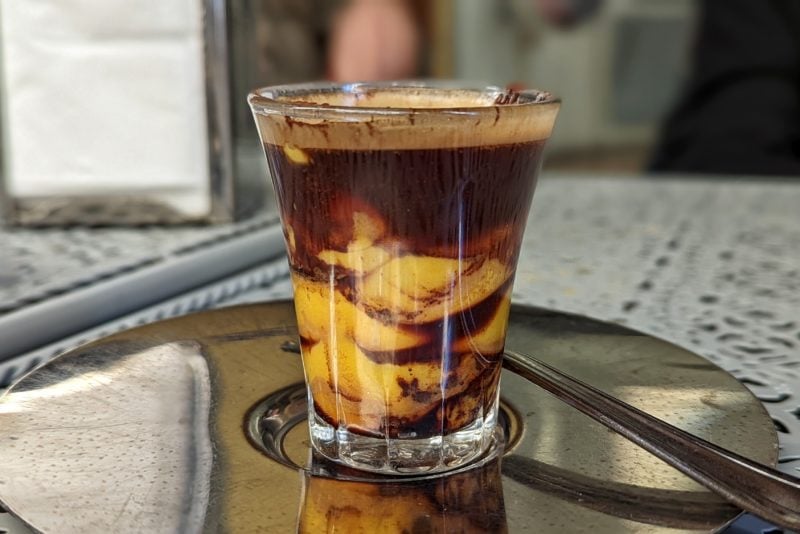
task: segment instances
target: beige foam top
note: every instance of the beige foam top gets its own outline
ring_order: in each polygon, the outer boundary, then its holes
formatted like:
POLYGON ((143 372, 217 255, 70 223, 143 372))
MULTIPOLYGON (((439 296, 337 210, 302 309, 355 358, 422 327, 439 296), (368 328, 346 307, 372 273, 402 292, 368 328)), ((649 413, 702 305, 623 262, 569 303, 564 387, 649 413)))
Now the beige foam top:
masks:
POLYGON ((531 91, 509 94, 500 89, 464 90, 427 87, 372 87, 368 89, 285 92, 265 90, 253 94, 249 99, 263 142, 278 145, 290 145, 300 148, 361 149, 408 149, 462 147, 484 145, 498 145, 547 139, 551 133, 559 106, 559 101, 546 93, 531 91), (514 103, 496 104, 511 95, 514 103))

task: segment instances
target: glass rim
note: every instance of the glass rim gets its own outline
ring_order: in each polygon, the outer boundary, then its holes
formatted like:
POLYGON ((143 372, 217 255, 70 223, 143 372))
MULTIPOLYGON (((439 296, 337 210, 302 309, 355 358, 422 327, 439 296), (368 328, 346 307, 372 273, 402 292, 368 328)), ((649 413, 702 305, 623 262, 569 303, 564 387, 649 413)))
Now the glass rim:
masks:
POLYGON ((376 116, 397 117, 435 115, 457 115, 466 116, 495 115, 499 109, 521 111, 533 108, 538 109, 560 105, 561 100, 550 92, 533 88, 517 90, 504 88, 494 85, 454 80, 401 80, 395 81, 339 83, 331 82, 315 82, 275 85, 258 88, 250 92, 247 99, 252 111, 257 114, 317 118, 347 117, 353 121, 366 120, 376 116), (403 89, 440 91, 453 90, 491 97, 494 103, 484 105, 427 106, 423 107, 369 106, 332 104, 302 100, 302 96, 342 93, 367 94, 371 91, 394 91, 403 89), (498 103, 497 99, 504 96, 513 101, 498 103))

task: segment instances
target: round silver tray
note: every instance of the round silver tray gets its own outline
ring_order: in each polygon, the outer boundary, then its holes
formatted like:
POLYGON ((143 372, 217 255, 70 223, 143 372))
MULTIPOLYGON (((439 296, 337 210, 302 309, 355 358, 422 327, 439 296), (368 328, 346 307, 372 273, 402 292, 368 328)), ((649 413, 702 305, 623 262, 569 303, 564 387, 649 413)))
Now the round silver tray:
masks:
MULTIPOLYGON (((501 381, 502 413, 496 453, 472 468, 446 476, 402 480, 373 477, 337 468, 312 457, 307 440, 302 365, 297 351, 294 312, 290 302, 276 302, 202 312, 122 332, 63 355, 22 378, 0 400, 0 504, 35 529, 44 533, 129 532, 314 532, 324 528, 426 532, 714 532, 734 519, 739 512, 666 464, 506 370, 501 381)), ((585 318, 534 308, 514 307, 506 347, 530 354, 635 406, 691 432, 768 465, 776 465, 777 441, 772 422, 760 403, 733 377, 700 357, 661 340, 631 330, 585 318)))

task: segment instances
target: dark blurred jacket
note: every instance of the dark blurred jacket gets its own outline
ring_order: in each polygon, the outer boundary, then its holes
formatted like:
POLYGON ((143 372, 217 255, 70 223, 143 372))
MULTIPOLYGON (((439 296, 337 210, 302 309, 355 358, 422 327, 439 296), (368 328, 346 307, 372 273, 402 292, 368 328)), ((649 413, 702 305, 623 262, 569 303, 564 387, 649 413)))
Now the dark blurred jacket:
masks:
POLYGON ((664 124, 651 165, 651 171, 800 176, 800 0, 702 0, 692 67, 687 88, 678 106, 664 124))

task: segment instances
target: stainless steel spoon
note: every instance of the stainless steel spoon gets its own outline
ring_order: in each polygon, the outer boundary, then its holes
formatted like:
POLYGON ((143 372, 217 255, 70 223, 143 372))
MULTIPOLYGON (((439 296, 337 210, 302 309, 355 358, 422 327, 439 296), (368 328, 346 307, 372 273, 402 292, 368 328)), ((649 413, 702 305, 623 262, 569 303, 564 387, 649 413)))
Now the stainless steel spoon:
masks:
POLYGON ((506 349, 504 367, 524 377, 580 411, 638 445, 738 507, 784 528, 800 529, 800 480, 748 459, 697 437, 643 412, 528 355, 506 349))

